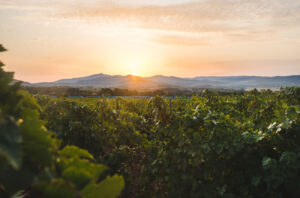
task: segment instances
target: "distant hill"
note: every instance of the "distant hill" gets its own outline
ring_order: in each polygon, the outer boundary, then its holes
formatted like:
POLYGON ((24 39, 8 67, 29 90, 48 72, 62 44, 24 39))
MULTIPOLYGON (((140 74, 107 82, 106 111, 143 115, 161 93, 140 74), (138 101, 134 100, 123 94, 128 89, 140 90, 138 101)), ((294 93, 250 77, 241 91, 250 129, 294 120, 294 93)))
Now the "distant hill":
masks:
POLYGON ((150 77, 142 77, 130 75, 123 76, 117 75, 95 74, 96 75, 67 79, 62 79, 54 82, 28 83, 22 84, 25 86, 58 86, 81 87, 111 88, 143 89, 174 88, 201 88, 205 87, 210 88, 241 89, 262 88, 267 88, 274 89, 279 88, 285 86, 300 86, 300 75, 267 77, 257 76, 215 76, 203 77, 201 76, 193 78, 184 78, 169 76, 158 75, 150 77))

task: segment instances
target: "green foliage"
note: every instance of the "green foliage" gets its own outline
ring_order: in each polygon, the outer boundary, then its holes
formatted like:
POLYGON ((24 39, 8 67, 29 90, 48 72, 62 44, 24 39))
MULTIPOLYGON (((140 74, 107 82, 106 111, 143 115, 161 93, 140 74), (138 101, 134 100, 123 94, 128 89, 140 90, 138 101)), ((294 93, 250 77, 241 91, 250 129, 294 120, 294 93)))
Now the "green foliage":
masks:
MULTIPOLYGON (((96 163, 92 155, 87 151, 74 146, 67 146, 60 150, 60 141, 54 138, 54 133, 47 130, 44 126, 45 122, 40 120, 39 115, 40 108, 33 97, 26 92, 19 90, 19 83, 13 82, 13 74, 5 72, 0 66, 0 171, 0 197, 63 197, 117 197, 122 191, 124 184, 123 177, 115 175, 112 177, 105 175, 106 166, 96 163)), ((0 51, 5 50, 0 44, 0 51)))
POLYGON ((90 154, 86 151, 78 148, 74 146, 66 146, 62 151, 62 158, 59 159, 59 166, 62 171, 62 177, 67 180, 72 182, 73 183, 79 188, 81 188, 88 184, 92 179, 95 183, 99 177, 106 169, 106 167, 100 164, 93 164, 88 161, 89 160, 83 159, 81 158, 83 157, 87 157, 91 159, 91 158, 90 154), (65 155, 68 154, 70 155, 65 155))
POLYGON ((22 158, 21 155, 21 149, 20 145, 21 141, 20 131, 17 124, 12 118, 8 117, 4 118, 1 118, 0 123, 1 128, 0 139, 0 155, 3 156, 14 169, 18 169, 20 167, 22 158))
POLYGON ((161 95, 159 96, 167 95, 169 96, 190 95, 198 92, 202 89, 197 89, 192 91, 188 89, 187 90, 177 89, 175 88, 171 89, 165 88, 167 89, 162 89, 147 91, 140 91, 124 89, 114 88, 115 89, 107 88, 96 89, 94 88, 84 88, 64 87, 54 86, 46 87, 26 86, 22 88, 24 89, 30 93, 35 95, 38 94, 42 95, 59 96, 152 96, 161 95))
POLYGON ((75 189, 74 191, 75 187, 72 184, 68 183, 62 179, 58 179, 60 178, 56 179, 53 179, 49 182, 40 182, 38 183, 34 186, 38 191, 43 192, 43 195, 49 198, 73 198, 77 196, 75 189))
MULTIPOLYGON (((46 127, 57 132, 57 136, 62 139, 62 145, 75 145, 88 150, 90 152, 95 156, 102 155, 108 150, 112 150, 114 146, 140 144, 142 143, 144 138, 135 128, 143 125, 144 120, 134 112, 130 112, 126 110, 118 110, 113 108, 104 100, 95 104, 76 102, 71 100, 63 99, 54 99, 56 100, 51 100, 44 106, 43 117, 47 122, 46 127)), ((122 101, 119 101, 120 108, 123 107, 122 101)))
POLYGON ((24 120, 20 128, 22 132, 22 140, 23 138, 22 145, 23 152, 26 159, 27 160, 29 160, 43 166, 47 166, 51 165, 52 161, 52 154, 55 144, 52 140, 51 138, 51 134, 44 128, 43 123, 42 121, 38 120, 24 120))
POLYGON ((103 198, 112 198, 116 197, 120 194, 122 189, 121 186, 124 186, 124 182, 122 178, 119 176, 116 175, 112 177, 108 177, 104 180, 98 184, 94 183, 91 183, 86 186, 82 191, 82 195, 87 198, 92 198, 96 197, 103 198))
POLYGON ((172 100, 172 113, 170 112, 169 101, 160 97, 144 100, 119 99, 116 105, 116 100, 78 99, 71 100, 64 98, 43 100, 44 105, 42 112, 49 128, 55 131, 62 131, 64 135, 60 136, 65 144, 75 145, 86 149, 95 155, 95 159, 111 167, 110 174, 120 174, 124 175, 126 186, 122 196, 127 197, 299 197, 300 143, 300 107, 299 102, 296 98, 298 88, 286 88, 278 93, 267 90, 225 94, 208 91, 203 92, 200 97, 194 97, 190 100, 180 99, 172 100))
MULTIPOLYGON (((21 99, 21 95, 15 94, 19 89, 20 87, 20 83, 14 82, 13 79, 13 73, 11 72, 5 72, 2 67, 5 65, 0 61, 0 110, 1 108, 0 114, 2 114, 6 113, 14 115, 14 116, 18 116, 17 112, 18 104, 19 103, 21 99)), ((0 43, 0 52, 6 51, 6 50, 0 43)))

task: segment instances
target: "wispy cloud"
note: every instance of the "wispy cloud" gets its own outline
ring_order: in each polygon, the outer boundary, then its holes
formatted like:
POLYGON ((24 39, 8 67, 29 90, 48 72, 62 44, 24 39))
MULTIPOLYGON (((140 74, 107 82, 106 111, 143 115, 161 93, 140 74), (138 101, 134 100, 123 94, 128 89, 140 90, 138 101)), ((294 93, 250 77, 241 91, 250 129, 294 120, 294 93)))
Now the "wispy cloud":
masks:
POLYGON ((207 45, 209 42, 209 38, 202 37, 196 36, 190 36, 178 34, 172 34, 168 33, 170 34, 158 34, 153 37, 154 38, 148 39, 151 41, 160 44, 174 46, 200 46, 207 45))
POLYGON ((53 0, 49 1, 31 0, 27 0, 25 4, 23 0, 0 0, 0 9, 15 9, 34 10, 21 17, 24 18, 28 17, 32 20, 46 16, 50 17, 52 22, 61 20, 65 22, 67 20, 92 24, 104 27, 133 28, 148 30, 153 30, 164 33, 160 34, 154 33, 150 41, 165 45, 184 46, 201 46, 205 45, 209 42, 207 38, 198 37, 194 34, 207 35, 211 39, 214 37, 240 41, 261 41, 273 39, 284 39, 280 32, 288 30, 292 30, 300 27, 300 0, 200 0, 193 2, 179 0, 171 4, 160 4, 150 5, 151 2, 144 3, 140 0, 102 1, 94 0, 87 0, 83 1, 75 0, 53 0), (178 32, 187 34, 178 34, 178 32))
POLYGON ((74 6, 61 9, 52 16, 64 18, 78 18, 90 21, 95 21, 102 24, 152 29, 181 31, 190 32, 222 32, 238 30, 249 31, 247 30, 257 31, 264 29, 275 29, 290 26, 300 25, 300 0, 209 0, 205 1, 161 6, 156 5, 150 6, 137 5, 137 6, 112 3, 107 4, 101 3, 94 6, 74 6))
POLYGON ((0 3, 0 8, 5 9, 23 9, 42 10, 37 14, 48 16, 55 20, 80 20, 89 24, 94 24, 106 27, 118 27, 146 29, 168 32, 168 34, 160 34, 149 40, 158 43, 168 45, 186 46, 203 45, 208 41, 190 36, 178 36, 173 32, 182 32, 194 34, 211 34, 212 37, 217 34, 224 36, 228 39, 238 40, 259 41, 272 38, 279 32, 296 28, 300 26, 300 0, 201 0, 193 2, 182 1, 178 1, 174 4, 157 4, 153 5, 142 3, 136 0, 106 1, 87 0, 83 2, 75 0, 70 1, 64 0, 55 0, 47 1, 29 0, 25 3, 20 0, 2 0, 0 3), (127 3, 129 2, 138 2, 136 3, 127 3))
POLYGON ((52 0, 51 2, 47 1, 30 0, 26 0, 26 4, 25 1, 21 0, 0 0, 0 9, 5 9, 24 10, 49 10, 57 7, 62 4, 58 1, 56 1, 52 0))

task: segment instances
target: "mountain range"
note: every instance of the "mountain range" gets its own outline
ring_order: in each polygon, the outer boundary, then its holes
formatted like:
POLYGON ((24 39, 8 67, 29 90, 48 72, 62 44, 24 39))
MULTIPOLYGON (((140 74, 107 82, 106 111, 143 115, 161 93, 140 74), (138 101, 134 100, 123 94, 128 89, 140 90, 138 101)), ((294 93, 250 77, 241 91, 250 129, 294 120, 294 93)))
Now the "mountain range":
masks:
POLYGON ((26 86, 39 86, 43 87, 48 86, 57 86, 80 87, 110 88, 120 88, 135 89, 139 90, 141 89, 145 90, 163 88, 213 88, 236 89, 240 89, 263 88, 275 89, 286 86, 300 86, 300 75, 267 77, 263 76, 202 76, 191 78, 183 78, 179 77, 158 75, 150 77, 143 77, 131 75, 121 76, 123 75, 108 75, 100 73, 88 76, 68 79, 63 79, 52 82, 30 83, 24 82, 23 85, 26 86))

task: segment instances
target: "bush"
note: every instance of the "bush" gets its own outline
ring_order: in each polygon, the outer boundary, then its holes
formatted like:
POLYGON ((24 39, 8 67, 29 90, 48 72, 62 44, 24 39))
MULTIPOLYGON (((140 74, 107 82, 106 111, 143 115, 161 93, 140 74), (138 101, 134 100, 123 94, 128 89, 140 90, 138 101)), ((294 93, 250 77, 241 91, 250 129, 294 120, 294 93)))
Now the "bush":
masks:
MULTIPOLYGON (((2 69, 3 65, 1 62, 0 69, 0 170, 0 197, 20 196, 25 197, 84 197, 88 198, 99 197, 117 197, 121 192, 124 185, 123 177, 116 175, 110 176, 106 176, 105 172, 108 168, 101 164, 96 163, 94 157, 87 151, 74 146, 67 146, 60 150, 60 144, 58 139, 54 138, 54 134, 47 130, 44 126, 44 122, 39 119, 39 113, 40 109, 35 100, 27 93, 19 90, 20 82, 13 82, 13 73, 7 73, 2 69)), ((5 50, 0 44, 0 52, 5 50)))

